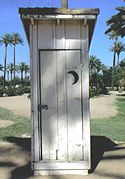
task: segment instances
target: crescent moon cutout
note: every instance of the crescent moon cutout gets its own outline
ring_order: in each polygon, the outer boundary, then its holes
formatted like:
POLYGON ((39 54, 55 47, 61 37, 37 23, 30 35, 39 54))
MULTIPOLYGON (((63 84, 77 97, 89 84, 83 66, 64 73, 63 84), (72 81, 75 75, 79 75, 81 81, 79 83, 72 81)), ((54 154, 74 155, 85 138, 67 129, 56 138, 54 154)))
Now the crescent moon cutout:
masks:
POLYGON ((72 74, 74 78, 74 82, 71 84, 73 85, 77 83, 79 79, 79 78, 78 74, 74 71, 69 71, 68 74, 72 74))

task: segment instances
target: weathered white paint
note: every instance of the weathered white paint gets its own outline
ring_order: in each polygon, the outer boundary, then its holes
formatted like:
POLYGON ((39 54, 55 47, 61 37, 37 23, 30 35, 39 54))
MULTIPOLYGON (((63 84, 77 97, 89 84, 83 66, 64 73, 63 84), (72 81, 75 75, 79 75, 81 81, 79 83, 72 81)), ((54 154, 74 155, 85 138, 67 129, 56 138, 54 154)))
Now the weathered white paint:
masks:
POLYGON ((71 50, 66 52, 66 71, 68 72, 70 71, 74 71, 78 74, 79 78, 77 83, 75 84, 71 84, 74 82, 74 78, 72 74, 68 74, 67 72, 67 111, 68 125, 68 160, 70 161, 75 160, 73 161, 78 161, 82 160, 82 120, 81 101, 81 69, 79 69, 80 63, 80 50, 75 50, 73 51, 71 50))
POLYGON ((80 21, 67 21, 64 23, 66 23, 65 27, 65 31, 66 45, 66 49, 80 49, 80 42, 81 36, 80 29, 81 31, 80 26, 80 21))
POLYGON ((32 127, 33 125, 32 134, 32 141, 33 146, 32 151, 33 151, 33 155, 32 157, 33 161, 39 161, 39 151, 40 153, 39 147, 40 143, 39 136, 39 124, 38 104, 39 103, 38 96, 38 76, 39 78, 38 69, 38 54, 37 37, 37 23, 33 26, 31 26, 30 31, 31 29, 31 34, 30 38, 31 42, 30 46, 31 48, 31 80, 31 101, 32 101, 31 105, 31 109, 32 113, 31 112, 32 122, 32 127))
POLYGON ((31 78, 32 116, 32 166, 35 175, 39 174, 43 175, 72 174, 78 174, 82 175, 87 174, 90 167, 90 135, 89 112, 89 81, 88 58, 88 43, 90 44, 96 18, 99 12, 99 9, 76 9, 72 10, 68 9, 38 8, 20 8, 19 12, 21 16, 28 40, 29 40, 29 32, 30 34, 31 64, 31 78), (77 74, 79 78, 77 82, 73 85, 74 78, 72 73, 68 73, 69 71, 77 74), (40 105, 45 105, 49 108, 42 109, 40 105))
POLYGON ((82 160, 82 125, 81 90, 81 79, 80 56, 80 50, 71 50, 63 51, 65 50, 55 51, 40 51, 40 62, 41 84, 41 105, 47 105, 49 109, 42 109, 41 111, 42 115, 41 122, 42 123, 41 127, 42 135, 42 159, 45 160, 51 159, 66 160, 73 161, 71 160, 77 161, 82 160), (79 78, 77 84, 71 84, 75 81, 73 75, 67 72, 72 71, 72 70, 76 72, 79 78))
POLYGON ((32 18, 31 15, 28 15, 22 14, 22 18, 25 19, 29 19, 34 18, 36 20, 42 20, 40 19, 45 20, 50 20, 54 19, 55 21, 55 19, 68 20, 82 20, 86 19, 91 20, 96 20, 96 16, 94 15, 32 15, 32 18))
POLYGON ((89 28, 89 26, 84 27, 83 25, 82 28, 82 39, 85 39, 85 41, 86 42, 82 43, 82 63, 84 64, 82 74, 82 91, 83 89, 82 93, 83 105, 82 104, 83 110, 83 141, 83 153, 85 161, 88 161, 90 166, 90 163, 90 145, 90 116, 89 99, 89 67, 88 54, 88 50, 89 42, 88 38, 89 32, 88 34, 89 28))
POLYGON ((44 162, 40 161, 42 162, 35 162, 34 165, 34 169, 36 170, 40 170, 40 169, 44 170, 48 169, 46 170, 53 170, 51 169, 58 170, 60 169, 65 170, 72 170, 70 169, 75 170, 80 170, 87 169, 88 167, 88 163, 83 161, 73 162, 65 162, 55 161, 49 162, 48 160, 48 163, 43 161, 44 162))
POLYGON ((55 28, 55 48, 58 49, 65 49, 65 22, 64 21, 60 21, 60 25, 56 25, 55 28))
POLYGON ((35 101, 33 105, 33 127, 35 131, 33 131, 34 155, 33 159, 35 173, 44 172, 41 174, 72 174, 71 171, 81 174, 87 171, 90 167, 90 137, 89 114, 89 85, 88 54, 88 26, 83 26, 83 23, 79 21, 67 21, 61 20, 59 24, 55 21, 40 20, 42 21, 38 21, 38 26, 33 26, 35 30, 33 32, 33 40, 36 44, 31 49, 35 49, 32 55, 33 71, 33 82, 36 86, 36 88, 33 87, 33 92, 35 101), (70 71, 74 71, 78 74, 79 78, 78 82, 75 84, 71 84, 75 81, 73 75, 68 73, 70 71), (48 105, 48 109, 41 109, 38 113, 37 105, 48 105), (38 91, 35 89, 39 90, 38 85, 39 80, 40 82, 40 92, 41 98, 39 99, 38 91), (72 168, 70 164, 76 162, 77 167, 72 168), (60 160, 64 169, 62 172, 61 164, 58 163, 60 160), (51 171, 46 167, 51 165, 51 171), (78 169, 78 168, 81 164, 82 168, 78 169), (37 70, 33 70, 35 66, 37 70), (38 164, 34 164, 37 160, 38 164), (69 168, 67 172, 67 164, 69 168), (58 171, 53 167, 57 167, 58 171))
POLYGON ((47 105, 48 107, 48 109, 41 109, 42 116, 41 114, 42 125, 40 130, 42 131, 42 158, 43 160, 50 159, 55 159, 56 161, 57 140, 58 135, 57 130, 57 96, 56 77, 56 63, 55 52, 53 51, 41 51, 40 54, 40 62, 41 80, 41 104, 43 105, 47 105))
POLYGON ((58 98, 57 96, 58 116, 58 160, 66 161, 67 159, 67 147, 68 138, 67 140, 68 135, 67 130, 67 113, 66 96, 66 71, 65 67, 66 63, 66 52, 64 51, 56 51, 56 55, 57 67, 56 65, 57 73, 57 92, 58 98))
POLYGON ((53 36, 54 32, 53 25, 53 21, 39 21, 38 30, 38 49, 53 49, 54 47, 53 48, 54 44, 54 38, 53 36))
POLYGON ((50 175, 48 176, 53 175, 85 175, 83 176, 88 175, 88 170, 83 169, 81 170, 72 169, 70 170, 47 170, 49 171, 45 170, 35 170, 34 173, 35 176, 40 175, 44 175, 42 176, 46 175, 50 175))

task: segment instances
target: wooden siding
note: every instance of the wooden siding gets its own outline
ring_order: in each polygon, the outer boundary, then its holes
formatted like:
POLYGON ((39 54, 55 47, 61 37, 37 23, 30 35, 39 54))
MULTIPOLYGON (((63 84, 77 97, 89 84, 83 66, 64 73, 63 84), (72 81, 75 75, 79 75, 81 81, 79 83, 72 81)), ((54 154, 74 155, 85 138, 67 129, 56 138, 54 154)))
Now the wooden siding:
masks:
POLYGON ((32 76, 32 119, 33 131, 32 139, 33 143, 32 154, 33 161, 48 160, 75 161, 79 161, 81 160, 89 162, 88 169, 90 166, 90 134, 89 111, 89 81, 88 58, 88 26, 84 26, 81 21, 67 21, 61 20, 58 22, 55 20, 50 21, 45 20, 41 20, 32 27, 31 44, 31 48, 33 52, 31 52, 32 76), (79 80, 76 84, 72 84, 74 79, 72 75, 66 72, 74 70, 79 76, 79 80), (48 105, 48 110, 44 109, 38 112, 38 105, 41 102, 42 105, 48 105), (40 80, 40 87, 41 91, 39 92, 39 82, 40 80), (40 101, 39 93, 41 92, 41 99, 40 101), (39 74, 41 79, 39 80, 39 74), (40 112, 41 114, 41 119, 40 116, 40 112))
POLYGON ((52 20, 54 21, 39 21, 38 30, 38 48, 41 49, 80 49, 81 45, 81 22, 79 21, 66 21, 60 20, 60 24, 58 25, 57 26, 57 21, 52 20))

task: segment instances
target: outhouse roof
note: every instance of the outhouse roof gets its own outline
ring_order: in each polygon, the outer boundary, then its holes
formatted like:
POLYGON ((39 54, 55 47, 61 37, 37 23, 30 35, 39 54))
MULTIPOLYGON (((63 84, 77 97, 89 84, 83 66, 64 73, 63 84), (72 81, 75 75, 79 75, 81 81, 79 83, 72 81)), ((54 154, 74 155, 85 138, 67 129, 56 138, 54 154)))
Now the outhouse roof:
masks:
POLYGON ((77 19, 84 20, 88 20, 89 22, 89 26, 90 26, 89 30, 90 42, 91 40, 94 29, 97 15, 99 14, 99 10, 98 8, 90 9, 86 8, 78 9, 74 9, 56 8, 41 8, 35 7, 37 8, 19 8, 19 13, 21 17, 24 27, 28 40, 29 42, 29 28, 31 21, 32 23, 34 19, 66 19, 79 20, 77 19))
POLYGON ((19 13, 21 14, 30 15, 28 14, 35 15, 55 15, 59 14, 66 15, 97 15, 99 14, 99 10, 98 8, 94 9, 91 8, 91 9, 84 8, 80 9, 73 9, 57 8, 41 8, 35 7, 37 8, 19 8, 19 13))

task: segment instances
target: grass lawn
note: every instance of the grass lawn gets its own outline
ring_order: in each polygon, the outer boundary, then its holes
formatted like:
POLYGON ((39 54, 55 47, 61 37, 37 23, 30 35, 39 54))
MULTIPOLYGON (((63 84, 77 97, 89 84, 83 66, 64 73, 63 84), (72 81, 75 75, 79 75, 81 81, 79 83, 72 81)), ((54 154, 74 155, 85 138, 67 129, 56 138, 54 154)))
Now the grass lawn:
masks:
POLYGON ((12 112, 6 109, 0 107, 0 120, 10 120, 14 122, 13 125, 7 126, 9 127, 0 128, 0 140, 4 140, 7 137, 13 136, 14 137, 19 137, 24 134, 30 135, 30 122, 29 118, 21 116, 14 115, 12 112))
POLYGON ((92 119, 91 122, 91 135, 99 135, 107 137, 111 139, 111 140, 118 141, 125 141, 125 96, 120 96, 122 97, 118 97, 116 103, 117 108, 118 106, 119 114, 117 116, 108 118, 100 119, 92 119))

